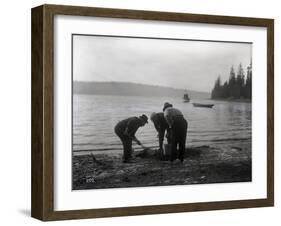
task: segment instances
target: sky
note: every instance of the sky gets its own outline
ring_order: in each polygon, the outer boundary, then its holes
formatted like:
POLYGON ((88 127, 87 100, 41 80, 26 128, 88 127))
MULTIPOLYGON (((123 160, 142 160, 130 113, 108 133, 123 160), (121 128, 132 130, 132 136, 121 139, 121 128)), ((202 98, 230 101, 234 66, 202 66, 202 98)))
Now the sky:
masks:
POLYGON ((112 81, 140 83, 143 84, 164 86, 176 88, 207 92, 211 92, 215 81, 219 75, 224 83, 229 77, 229 72, 232 65, 237 72, 238 65, 241 63, 245 71, 251 60, 252 52, 252 44, 246 43, 219 42, 183 40, 175 40, 143 38, 114 37, 104 36, 95 36, 73 35, 73 81, 93 81, 108 82, 112 81))

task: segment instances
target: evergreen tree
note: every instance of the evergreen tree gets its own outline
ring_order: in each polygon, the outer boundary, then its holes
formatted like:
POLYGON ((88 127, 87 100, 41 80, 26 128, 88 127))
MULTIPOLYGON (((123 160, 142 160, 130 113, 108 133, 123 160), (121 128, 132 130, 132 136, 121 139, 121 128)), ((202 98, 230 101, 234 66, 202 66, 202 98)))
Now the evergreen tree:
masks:
POLYGON ((248 99, 252 99, 252 61, 249 66, 247 68, 247 76, 245 86, 245 97, 248 99))
POLYGON ((222 87, 222 94, 221 98, 228 98, 229 96, 229 87, 227 81, 226 81, 222 87))
POLYGON ((229 97, 234 98, 235 98, 235 89, 236 79, 233 65, 230 70, 229 84, 229 97))
POLYGON ((244 97, 244 72, 241 62, 238 67, 237 74, 236 82, 235 83, 235 88, 234 95, 235 99, 241 99, 239 98, 244 97))
POLYGON ((219 75, 217 79, 215 82, 214 88, 213 88, 211 96, 213 99, 221 98, 221 80, 219 75))
POLYGON ((211 98, 214 99, 229 99, 227 98, 235 99, 239 99, 243 98, 250 99, 252 98, 252 62, 247 68, 247 76, 245 80, 245 75, 244 70, 241 63, 238 65, 237 75, 236 77, 233 65, 230 70, 230 74, 228 82, 226 81, 222 84, 220 76, 216 79, 213 90, 212 89, 211 98))

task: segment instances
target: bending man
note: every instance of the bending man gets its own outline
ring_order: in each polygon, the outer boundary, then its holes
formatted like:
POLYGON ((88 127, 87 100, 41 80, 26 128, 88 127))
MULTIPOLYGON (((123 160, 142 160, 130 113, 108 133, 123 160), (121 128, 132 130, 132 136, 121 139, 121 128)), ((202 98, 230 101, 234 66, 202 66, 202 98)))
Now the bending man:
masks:
POLYGON ((115 132, 116 134, 120 139, 123 145, 123 162, 126 163, 130 163, 132 159, 132 151, 133 153, 132 146, 132 141, 134 141, 139 145, 141 145, 141 142, 136 138, 135 134, 139 128, 143 126, 147 123, 148 123, 148 118, 147 116, 143 114, 142 116, 138 117, 131 117, 121 121, 116 124, 115 128, 115 132))
POLYGON ((157 113, 153 112, 151 115, 150 119, 154 124, 154 126, 158 133, 159 146, 159 150, 163 150, 163 143, 165 134, 165 130, 166 132, 167 130, 166 135, 167 138, 169 144, 170 142, 169 131, 169 127, 167 122, 164 116, 164 113, 162 112, 157 113))
POLYGON ((179 158, 182 163, 184 159, 184 156, 187 131, 187 129, 188 125, 181 111, 175 108, 173 108, 173 105, 169 103, 165 103, 163 108, 164 116, 168 124, 171 131, 171 139, 172 137, 171 144, 171 156, 170 161, 172 161, 178 158, 179 158), (177 148, 178 146, 178 150, 177 152, 177 148))

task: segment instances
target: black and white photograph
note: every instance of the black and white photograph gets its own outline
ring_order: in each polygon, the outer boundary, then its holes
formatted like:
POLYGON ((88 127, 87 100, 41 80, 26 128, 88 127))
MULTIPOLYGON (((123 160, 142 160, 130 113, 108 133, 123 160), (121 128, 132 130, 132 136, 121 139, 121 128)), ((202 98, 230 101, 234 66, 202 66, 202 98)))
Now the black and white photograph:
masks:
POLYGON ((224 183, 252 182, 252 75, 252 42, 239 42, 142 37, 109 36, 90 34, 72 34, 72 190, 117 188, 224 183))

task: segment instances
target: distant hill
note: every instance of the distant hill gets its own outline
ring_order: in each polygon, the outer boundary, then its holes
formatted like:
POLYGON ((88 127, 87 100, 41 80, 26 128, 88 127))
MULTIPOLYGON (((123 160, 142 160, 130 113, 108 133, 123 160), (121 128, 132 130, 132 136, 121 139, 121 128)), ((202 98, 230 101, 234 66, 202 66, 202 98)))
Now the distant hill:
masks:
POLYGON ((76 94, 102 95, 109 95, 132 96, 151 96, 178 97, 182 98, 185 92, 187 92, 191 99, 198 98, 203 99, 210 98, 210 93, 194 91, 190 90, 178 89, 168 87, 149 85, 139 84, 135 83, 119 82, 83 82, 73 81, 73 92, 76 94))

